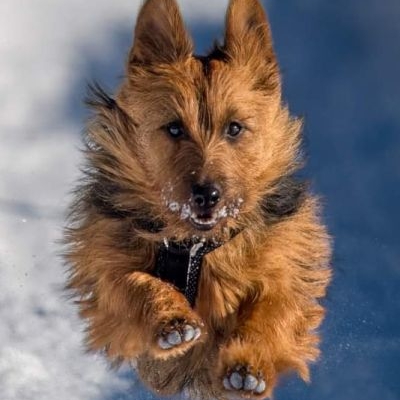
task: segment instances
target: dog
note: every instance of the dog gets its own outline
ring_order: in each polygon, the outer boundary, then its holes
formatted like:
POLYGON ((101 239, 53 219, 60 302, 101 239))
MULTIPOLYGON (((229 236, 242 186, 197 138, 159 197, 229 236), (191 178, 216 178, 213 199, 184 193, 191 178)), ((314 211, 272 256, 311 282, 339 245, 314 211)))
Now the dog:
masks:
POLYGON ((85 133, 85 164, 82 181, 78 185, 65 234, 66 250, 65 257, 70 273, 67 286, 79 304, 80 314, 87 322, 87 348, 104 352, 113 365, 131 363, 144 383, 159 395, 172 395, 183 391, 194 398, 209 399, 249 398, 260 399, 271 397, 281 374, 292 371, 308 382, 309 364, 319 357, 319 327, 326 311, 318 301, 324 297, 331 277, 331 239, 321 220, 319 200, 295 174, 302 168, 301 145, 302 121, 290 115, 281 97, 281 78, 266 14, 259 0, 230 0, 227 12, 224 43, 216 44, 206 56, 197 56, 175 0, 146 0, 140 10, 122 84, 112 98, 97 85, 92 86, 88 102, 93 112, 85 133))

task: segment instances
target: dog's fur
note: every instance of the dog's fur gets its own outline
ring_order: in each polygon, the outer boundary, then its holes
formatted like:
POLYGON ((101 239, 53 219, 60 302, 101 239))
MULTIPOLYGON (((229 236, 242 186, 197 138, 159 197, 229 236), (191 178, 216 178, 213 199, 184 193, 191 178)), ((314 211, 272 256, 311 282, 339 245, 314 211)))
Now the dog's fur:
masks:
POLYGON ((225 42, 203 57, 193 55, 193 47, 174 0, 147 0, 141 9, 136 26, 134 43, 129 55, 126 77, 114 99, 95 87, 88 102, 96 113, 87 130, 85 180, 78 188, 66 235, 68 247, 66 259, 71 269, 69 285, 77 297, 82 317, 88 321, 88 349, 103 350, 115 363, 136 360, 140 376, 157 393, 172 394, 185 389, 202 399, 237 397, 263 398, 271 396, 279 374, 294 370, 305 380, 309 380, 309 364, 319 356, 317 330, 325 311, 317 301, 325 295, 329 277, 330 240, 319 218, 318 201, 292 176, 300 167, 301 121, 290 116, 281 99, 281 79, 266 17, 259 0, 231 0, 227 12, 225 42), (171 285, 152 275, 160 244, 165 240, 183 241, 194 235, 227 239, 226 244, 205 256, 196 303, 192 310, 184 296, 171 285), (201 233, 171 205, 187 203, 193 183, 217 181, 223 188, 222 204, 229 208, 236 204, 235 212, 221 218, 215 228, 201 233), (201 328, 201 337, 168 350, 160 348, 157 341, 160 335, 178 321, 201 328), (223 380, 234 370, 244 370, 267 382, 266 390, 260 393, 224 388, 223 380), (181 120, 188 135, 179 139, 170 138, 164 129, 169 122, 181 120), (224 133, 230 121, 239 121, 246 129, 237 139, 229 139, 224 133), (240 229, 241 233, 230 240, 226 236, 227 229, 240 229))

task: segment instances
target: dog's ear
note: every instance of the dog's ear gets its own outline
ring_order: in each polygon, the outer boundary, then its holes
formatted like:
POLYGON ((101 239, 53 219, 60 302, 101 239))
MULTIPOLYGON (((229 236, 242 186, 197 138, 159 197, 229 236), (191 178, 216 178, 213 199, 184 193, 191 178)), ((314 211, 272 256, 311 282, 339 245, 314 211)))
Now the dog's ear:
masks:
POLYGON ((271 33, 267 17, 262 6, 258 0, 230 0, 226 18, 225 46, 225 50, 230 59, 246 64, 252 60, 261 57, 265 63, 267 61, 275 62, 275 55, 273 50, 271 33))
POLYGON ((138 16, 135 31, 134 43, 129 56, 129 64, 149 65, 156 63, 172 63, 190 56, 193 50, 192 42, 185 27, 177 4, 175 0, 147 0, 144 4, 138 16))

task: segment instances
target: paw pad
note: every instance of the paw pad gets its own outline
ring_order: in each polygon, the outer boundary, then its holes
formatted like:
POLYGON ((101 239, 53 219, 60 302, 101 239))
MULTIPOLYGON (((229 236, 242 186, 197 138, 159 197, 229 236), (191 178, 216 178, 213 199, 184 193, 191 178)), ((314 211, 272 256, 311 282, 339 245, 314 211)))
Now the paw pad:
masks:
POLYGON ((162 331, 159 337, 158 342, 159 347, 164 350, 168 350, 176 347, 182 345, 180 344, 196 341, 201 335, 201 331, 199 327, 196 327, 184 321, 174 320, 165 327, 162 331))
POLYGON ((223 380, 223 385, 226 390, 231 391, 243 391, 248 393, 252 393, 260 395, 265 391, 267 386, 266 382, 261 373, 253 374, 248 367, 238 366, 226 374, 223 380))

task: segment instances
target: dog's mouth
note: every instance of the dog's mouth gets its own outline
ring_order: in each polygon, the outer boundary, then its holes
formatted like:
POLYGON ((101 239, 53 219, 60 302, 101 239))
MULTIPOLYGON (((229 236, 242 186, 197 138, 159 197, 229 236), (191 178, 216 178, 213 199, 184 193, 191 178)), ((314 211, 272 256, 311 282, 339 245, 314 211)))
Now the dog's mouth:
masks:
POLYGON ((192 213, 189 219, 189 220, 193 227, 199 230, 206 231, 213 229, 218 223, 220 219, 218 215, 219 214, 215 212, 213 213, 208 213, 196 214, 192 213))
POLYGON ((239 212, 239 208, 243 201, 241 198, 240 200, 235 203, 229 206, 224 206, 214 211, 210 210, 205 212, 191 212, 186 219, 190 222, 193 227, 199 230, 206 231, 213 229, 220 222, 227 219, 229 217, 233 218, 237 218, 239 212))
POLYGON ((237 219, 244 201, 241 197, 229 202, 225 202, 225 204, 220 204, 219 207, 211 208, 205 210, 198 207, 190 200, 187 202, 182 203, 178 201, 171 199, 170 194, 173 190, 169 187, 163 191, 163 201, 169 212, 178 215, 179 219, 188 223, 195 229, 201 231, 209 231, 213 229, 218 225, 229 218, 237 219))

